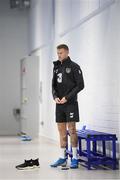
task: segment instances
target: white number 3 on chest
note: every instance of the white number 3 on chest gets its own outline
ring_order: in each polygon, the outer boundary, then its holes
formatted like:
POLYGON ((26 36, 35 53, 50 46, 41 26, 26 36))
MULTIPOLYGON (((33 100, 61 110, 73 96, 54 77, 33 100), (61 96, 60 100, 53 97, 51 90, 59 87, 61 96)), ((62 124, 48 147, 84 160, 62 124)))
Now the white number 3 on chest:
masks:
POLYGON ((58 83, 62 83, 62 73, 58 73, 60 74, 57 74, 57 81, 58 83))

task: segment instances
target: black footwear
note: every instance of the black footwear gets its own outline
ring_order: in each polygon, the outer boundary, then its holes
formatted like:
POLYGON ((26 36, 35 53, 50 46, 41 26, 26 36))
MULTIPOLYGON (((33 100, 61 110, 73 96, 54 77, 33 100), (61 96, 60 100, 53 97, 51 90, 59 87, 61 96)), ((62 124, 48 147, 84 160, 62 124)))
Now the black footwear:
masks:
POLYGON ((33 167, 36 168, 40 167, 39 163, 39 159, 38 158, 34 160, 32 158, 33 167))
POLYGON ((19 170, 23 170, 32 169, 38 167, 39 167, 39 159, 31 160, 33 159, 29 160, 25 160, 23 164, 18 165, 15 167, 19 170))

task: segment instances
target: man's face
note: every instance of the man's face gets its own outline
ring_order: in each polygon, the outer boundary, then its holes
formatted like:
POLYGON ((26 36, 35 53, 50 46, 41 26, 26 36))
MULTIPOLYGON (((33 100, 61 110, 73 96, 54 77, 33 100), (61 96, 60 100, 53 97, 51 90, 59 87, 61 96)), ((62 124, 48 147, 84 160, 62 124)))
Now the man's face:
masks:
POLYGON ((59 59, 61 61, 67 58, 69 53, 69 51, 63 48, 59 49, 57 49, 58 60, 59 59))

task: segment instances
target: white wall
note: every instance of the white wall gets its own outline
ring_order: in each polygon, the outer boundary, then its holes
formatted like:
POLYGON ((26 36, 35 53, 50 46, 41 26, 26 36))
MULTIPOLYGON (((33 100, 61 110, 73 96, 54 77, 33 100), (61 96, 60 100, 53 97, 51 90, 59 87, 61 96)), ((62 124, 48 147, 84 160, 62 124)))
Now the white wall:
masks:
POLYGON ((19 131, 19 121, 16 120, 13 115, 13 108, 19 108, 20 106, 20 61, 19 63, 20 58, 24 56, 28 53, 27 46, 27 12, 20 11, 16 10, 11 10, 9 7, 9 0, 5 0, 0 2, 0 135, 14 135, 18 133, 19 131))
MULTIPOLYGON (((56 53, 56 46, 60 43, 66 43, 70 48, 70 57, 82 67, 85 83, 85 89, 79 94, 80 116, 81 122, 77 124, 80 128, 84 123, 89 128, 112 133, 116 133, 119 138, 120 126, 119 122, 120 108, 120 101, 119 99, 120 95, 119 91, 120 87, 119 72, 120 64, 119 60, 120 56, 119 52, 120 32, 120 25, 119 21, 120 13, 120 1, 109 0, 105 1, 101 0, 85 0, 87 1, 79 0, 71 0, 67 1, 59 0, 55 0, 55 24, 54 41, 48 44, 48 46, 42 48, 40 53, 42 66, 41 74, 43 82, 43 89, 44 93, 43 98, 45 98, 43 104, 43 115, 44 113, 42 120, 46 122, 42 128, 42 134, 51 138, 58 140, 58 135, 55 123, 54 122, 54 110, 55 106, 52 100, 50 83, 52 75, 51 73, 52 69, 52 61, 57 58, 56 53), (109 7, 107 3, 111 3, 109 7)), ((44 40, 44 37, 39 38, 41 34, 39 34, 37 42, 31 42, 31 46, 33 49, 38 46, 46 44, 47 40, 44 40)), ((51 27, 49 27, 49 31, 44 31, 45 27, 43 25, 44 36, 49 34, 49 39, 51 39, 52 33, 51 27)), ((48 16, 43 13, 44 18, 43 23, 47 21, 48 16)), ((43 11, 46 12, 45 5, 43 11)), ((35 21, 35 15, 34 18, 35 21)))
POLYGON ((29 51, 31 51, 39 47, 44 45, 48 45, 48 42, 52 40, 53 26, 53 0, 31 0, 31 6, 29 14, 29 47, 29 51))
POLYGON ((42 103, 40 100, 40 135, 48 137, 52 139, 56 139, 56 135, 57 133, 55 120, 54 111, 54 104, 51 92, 51 88, 52 70, 53 64, 52 66, 53 56, 53 41, 54 33, 53 35, 54 29, 54 16, 53 18, 54 10, 53 12, 54 7, 53 0, 32 0, 31 3, 31 8, 29 14, 29 39, 30 37, 29 46, 29 52, 31 52, 35 55, 39 56, 40 62, 40 83, 42 83, 42 97, 40 97, 40 99, 42 98, 42 103), (38 49, 34 52, 31 51, 35 50, 35 49, 38 49))

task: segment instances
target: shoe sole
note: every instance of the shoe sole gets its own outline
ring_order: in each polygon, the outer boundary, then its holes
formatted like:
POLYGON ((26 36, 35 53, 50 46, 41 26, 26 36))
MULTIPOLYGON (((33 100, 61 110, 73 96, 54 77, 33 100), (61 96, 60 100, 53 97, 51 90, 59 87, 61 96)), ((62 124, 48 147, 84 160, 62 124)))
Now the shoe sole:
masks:
POLYGON ((41 167, 39 166, 31 166, 33 167, 27 166, 29 167, 21 168, 17 167, 15 168, 19 170, 23 170, 36 169, 41 167))
POLYGON ((64 163, 60 165, 56 166, 52 165, 54 166, 50 165, 50 166, 54 168, 59 167, 66 167, 67 163, 67 162, 64 163))
POLYGON ((79 167, 77 166, 75 167, 69 167, 72 169, 77 169, 79 167))

